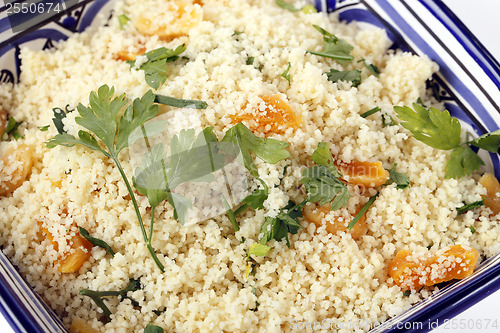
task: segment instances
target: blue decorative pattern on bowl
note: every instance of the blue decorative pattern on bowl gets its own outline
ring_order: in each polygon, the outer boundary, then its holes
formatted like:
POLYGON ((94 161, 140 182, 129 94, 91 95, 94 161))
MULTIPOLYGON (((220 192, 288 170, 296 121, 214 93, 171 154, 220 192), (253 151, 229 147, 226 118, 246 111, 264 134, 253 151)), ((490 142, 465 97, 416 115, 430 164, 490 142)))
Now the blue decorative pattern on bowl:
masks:
MULTIPOLYGON (((464 124, 466 129, 475 136, 500 129, 500 107, 497 103, 500 99, 500 66, 494 59, 440 0, 403 1, 399 0, 314 0, 318 9, 330 12, 337 11, 341 19, 384 28, 395 47, 421 55, 426 55, 440 65, 440 70, 429 83, 437 98, 444 101, 447 109, 464 124)), ((19 46, 37 49, 53 48, 53 42, 67 39, 71 34, 80 32, 93 24, 100 24, 94 20, 98 12, 110 13, 112 3, 107 0, 85 0, 78 2, 52 18, 20 33, 13 34, 4 7, 0 12, 0 81, 18 83, 20 71, 19 46)), ((447 286, 435 294, 414 306, 408 311, 374 328, 371 332, 419 332, 431 330, 428 323, 440 319, 450 318, 482 299, 489 293, 500 288, 500 253, 481 264, 480 268, 470 277, 447 286)), ((67 332, 56 316, 31 289, 4 255, 0 252, 0 310, 16 332, 67 332)), ((499 154, 490 154, 481 156, 490 163, 487 167, 500 177, 499 154)))

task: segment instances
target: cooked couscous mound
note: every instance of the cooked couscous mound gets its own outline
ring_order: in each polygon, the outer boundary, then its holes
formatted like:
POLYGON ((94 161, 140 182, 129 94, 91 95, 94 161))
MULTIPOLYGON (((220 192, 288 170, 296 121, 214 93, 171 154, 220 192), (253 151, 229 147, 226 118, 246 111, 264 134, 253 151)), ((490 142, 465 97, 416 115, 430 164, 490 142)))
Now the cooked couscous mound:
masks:
MULTIPOLYGON (((76 35, 48 51, 21 50, 22 72, 19 85, 0 87, 1 107, 21 124, 18 130, 25 138, 0 142, 1 153, 21 149, 16 158, 1 159, 0 239, 5 253, 34 288, 72 330, 88 325, 99 332, 141 332, 149 322, 169 332, 282 332, 310 326, 317 321, 379 323, 403 312, 436 290, 426 282, 446 278, 446 265, 456 266, 463 262, 459 255, 445 257, 452 244, 477 251, 483 259, 499 252, 500 220, 486 205, 457 216, 456 208, 482 199, 488 192, 479 182, 480 173, 458 179, 445 179, 445 169, 450 152, 437 150, 417 140, 399 124, 393 106, 411 105, 419 98, 427 105, 441 106, 425 90, 426 82, 438 68, 430 59, 388 49, 391 43, 382 29, 360 30, 356 25, 339 22, 335 15, 305 11, 290 12, 268 0, 224 0, 184 1, 129 0, 118 2, 108 26, 76 35), (58 134, 52 120, 54 107, 73 109, 80 103, 88 106, 89 94, 104 84, 115 87, 116 96, 125 92, 130 99, 143 96, 149 89, 142 70, 134 70, 125 60, 147 61, 141 54, 162 47, 175 48, 184 43, 187 48, 179 60, 167 64, 167 79, 155 93, 178 98, 207 101, 207 109, 183 109, 160 106, 171 136, 189 127, 198 132, 211 125, 219 139, 237 122, 243 122, 255 135, 288 142, 290 157, 273 164, 254 158, 260 176, 270 189, 262 210, 248 209, 236 217, 241 230, 236 231, 225 213, 183 227, 175 218, 172 206, 164 200, 157 208, 152 245, 166 271, 161 273, 147 250, 127 188, 115 164, 101 153, 81 146, 48 148, 45 143, 58 134), (332 211, 308 202, 299 221, 304 228, 280 241, 270 240, 268 254, 247 259, 250 246, 258 242, 265 217, 274 217, 290 200, 299 204, 307 195, 301 182, 303 170, 314 164, 310 158, 320 142, 327 143, 340 168, 364 161, 378 168, 381 179, 362 179, 365 183, 355 183, 356 174, 343 178, 351 195, 346 207, 332 211), (312 25, 318 25, 354 47, 351 53, 355 61, 343 63, 305 51, 323 51, 323 37, 312 25), (140 281, 140 288, 124 298, 110 297, 105 301, 111 313, 109 321, 90 298, 78 294, 81 289, 104 291, 123 290, 132 278, 140 281), (349 81, 330 82, 324 73, 333 70, 361 70, 361 82, 357 86, 349 81), (396 164, 398 172, 408 175, 411 185, 403 189, 387 181, 386 171, 396 164), (407 250, 400 285, 391 277, 390 266, 399 251, 407 250), (113 257, 100 247, 91 245, 79 235, 78 226, 110 245, 116 253, 113 257), (376 192, 376 199, 359 221, 358 229, 346 230, 346 226, 376 192), (377 66, 381 73, 377 76, 358 59, 377 66), (130 19, 121 29, 117 16, 124 14, 130 19), (374 107, 382 109, 367 117, 359 116, 374 107), (434 257, 430 271, 421 264, 434 257), (38 128, 51 124, 46 132, 38 128), (253 273, 246 270, 251 262, 253 273)), ((74 136, 83 128, 75 122, 76 112, 70 112, 64 120, 64 131, 74 136)), ((140 214, 149 223, 150 208, 146 197, 136 192, 140 214)), ((119 159, 127 175, 132 178, 134 167, 125 148, 119 159)))

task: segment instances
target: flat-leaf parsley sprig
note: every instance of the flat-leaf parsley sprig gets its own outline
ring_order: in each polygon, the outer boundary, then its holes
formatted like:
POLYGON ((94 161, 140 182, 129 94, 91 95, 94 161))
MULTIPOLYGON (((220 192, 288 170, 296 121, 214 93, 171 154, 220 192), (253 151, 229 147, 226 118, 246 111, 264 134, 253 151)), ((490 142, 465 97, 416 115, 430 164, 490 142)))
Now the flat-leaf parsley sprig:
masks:
MULTIPOLYGON (((143 237, 149 252, 159 269, 163 272, 164 268, 157 256, 151 244, 152 230, 152 221, 149 236, 146 232, 135 195, 127 176, 124 171, 118 158, 121 151, 143 136, 137 135, 147 122, 158 115, 158 105, 154 104, 156 95, 149 91, 141 98, 137 98, 131 104, 124 94, 114 98, 114 88, 103 84, 96 92, 91 92, 89 98, 89 107, 80 104, 76 107, 80 117, 75 118, 76 123, 89 131, 80 130, 77 137, 64 132, 58 134, 46 143, 48 148, 59 146, 71 147, 77 144, 82 145, 92 150, 100 151, 106 156, 112 159, 119 171, 124 181, 131 199, 143 237), (119 116, 122 110, 123 114, 119 116)), ((165 194, 148 192, 147 196, 151 205, 156 205, 165 194)), ((154 208, 151 215, 153 220, 154 214, 154 208)))
POLYGON ((150 87, 157 89, 166 81, 167 75, 167 71, 166 64, 174 61, 178 59, 180 54, 181 54, 186 50, 186 46, 183 44, 174 49, 168 49, 163 47, 147 52, 142 56, 148 59, 140 65, 136 67, 137 60, 131 60, 126 62, 133 68, 137 70, 143 70, 145 74, 145 80, 150 87))
POLYGON ((427 109, 419 104, 413 103, 413 109, 407 106, 394 106, 394 109, 401 121, 401 125, 410 131, 416 139, 434 148, 442 150, 452 150, 450 157, 446 165, 446 178, 460 178, 473 172, 479 169, 484 163, 478 155, 472 150, 470 146, 474 146, 495 153, 498 151, 500 144, 500 130, 485 134, 473 140, 461 142, 461 126, 458 119, 451 117, 450 113, 446 110, 442 111, 432 107, 427 109))

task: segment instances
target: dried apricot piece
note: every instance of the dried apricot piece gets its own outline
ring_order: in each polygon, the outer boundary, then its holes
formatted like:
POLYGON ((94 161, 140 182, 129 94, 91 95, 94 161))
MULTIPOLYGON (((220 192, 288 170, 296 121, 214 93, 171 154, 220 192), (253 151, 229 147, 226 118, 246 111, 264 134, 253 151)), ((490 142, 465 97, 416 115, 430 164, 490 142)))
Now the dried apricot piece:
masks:
POLYGON ((27 179, 33 164, 33 148, 25 144, 21 144, 17 147, 13 147, 4 152, 0 164, 0 196, 4 196, 9 194, 22 185, 23 182, 27 179))
POLYGON ((185 1, 169 1, 166 5, 166 9, 147 18, 143 16, 139 17, 134 23, 136 28, 142 33, 146 35, 155 35, 164 40, 172 40, 178 37, 187 35, 191 29, 198 25, 202 20, 203 14, 201 6, 198 4, 185 1))
POLYGON ((265 110, 255 110, 255 113, 249 113, 234 115, 231 116, 232 121, 236 123, 247 121, 249 124, 249 128, 253 131, 257 130, 264 133, 275 133, 282 134, 289 128, 298 128, 301 122, 301 118, 287 103, 283 101, 279 94, 264 96, 261 97, 265 105, 265 110))
POLYGON ((356 185, 361 185, 367 187, 374 187, 379 186, 383 184, 388 180, 389 176, 389 172, 385 169, 383 167, 381 162, 366 162, 355 161, 348 163, 340 162, 336 163, 337 166, 342 175, 344 175, 345 179, 349 184, 356 185))
POLYGON ((418 256, 407 250, 400 250, 389 266, 389 274, 393 279, 395 284, 405 290, 413 289, 417 290, 424 286, 431 286, 436 284, 454 279, 462 279, 472 274, 479 256, 478 251, 466 245, 453 245, 434 254, 428 253, 418 256))
POLYGON ((324 225, 327 232, 334 234, 343 231, 350 233, 352 238, 355 240, 359 239, 361 236, 365 234, 368 228, 366 222, 366 214, 363 214, 350 231, 347 227, 350 221, 345 221, 335 218, 333 221, 327 220, 323 224, 324 216, 330 212, 330 204, 328 203, 323 205, 315 204, 310 204, 306 205, 303 209, 303 217, 310 223, 314 223, 318 228, 324 225))
POLYGON ((123 61, 132 61, 136 59, 136 57, 144 54, 146 50, 145 48, 141 48, 136 52, 120 51, 115 55, 115 59, 123 61))
POLYGON ((70 328, 70 333, 98 333, 99 331, 95 329, 89 324, 84 320, 78 317, 75 317, 72 322, 70 328))
POLYGON ((8 115, 6 111, 2 109, 0 109, 0 139, 3 135, 6 127, 7 127, 8 121, 8 115))
POLYGON ((494 215, 497 215, 500 211, 500 184, 494 175, 490 173, 485 173, 480 179, 480 184, 487 189, 487 194, 486 199, 484 202, 493 212, 494 215))
MULTIPOLYGON (((90 258, 91 254, 92 244, 86 239, 77 232, 71 239, 68 243, 70 244, 72 251, 65 254, 55 262, 58 271, 62 273, 72 273, 77 272, 86 261, 90 258)), ((41 226, 41 229, 44 234, 51 243, 55 251, 59 251, 59 245, 54 239, 52 233, 48 229, 43 227, 43 223, 40 221, 36 222, 41 226)))

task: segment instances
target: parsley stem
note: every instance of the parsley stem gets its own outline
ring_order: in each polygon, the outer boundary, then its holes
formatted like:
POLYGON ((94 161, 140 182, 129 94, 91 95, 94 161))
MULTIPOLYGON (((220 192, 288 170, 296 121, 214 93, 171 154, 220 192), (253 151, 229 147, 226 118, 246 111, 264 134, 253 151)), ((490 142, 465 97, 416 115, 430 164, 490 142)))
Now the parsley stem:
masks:
POLYGON ((206 109, 208 104, 204 101, 198 100, 180 99, 168 96, 161 95, 156 93, 155 98, 155 102, 161 104, 175 107, 184 108, 206 109))
POLYGON ((377 193, 369 199, 369 200, 361 209, 356 215, 352 221, 349 224, 347 228, 349 229, 347 230, 351 230, 358 221, 366 212, 373 203, 378 195, 380 193, 377 193))
POLYGON ((244 211, 248 208, 249 208, 249 205, 246 203, 244 203, 240 206, 233 212, 234 216, 236 216, 243 212, 244 211))
POLYGON ((161 271, 165 273, 164 267, 158 258, 153 248, 152 248, 150 240, 147 235, 141 215, 139 209, 136 199, 131 186, 123 169, 116 156, 113 154, 111 157, 117 166, 122 177, 125 183, 133 204, 139 224, 144 240, 151 255, 156 264, 161 271))
POLYGON ((353 57, 351 56, 345 56, 332 54, 319 52, 308 50, 305 52, 315 55, 330 58, 337 60, 339 60, 352 61, 353 57))
POLYGON ((229 219, 231 222, 235 230, 235 231, 239 231, 240 229, 238 224, 235 218, 235 215, 226 199, 222 194, 221 196, 221 200, 223 204, 229 219))
POLYGON ((150 227, 149 238, 149 242, 151 242, 153 233, 154 216, 155 210, 155 206, 152 206, 151 211, 150 227))

